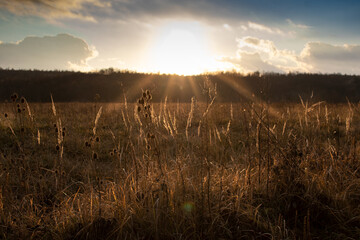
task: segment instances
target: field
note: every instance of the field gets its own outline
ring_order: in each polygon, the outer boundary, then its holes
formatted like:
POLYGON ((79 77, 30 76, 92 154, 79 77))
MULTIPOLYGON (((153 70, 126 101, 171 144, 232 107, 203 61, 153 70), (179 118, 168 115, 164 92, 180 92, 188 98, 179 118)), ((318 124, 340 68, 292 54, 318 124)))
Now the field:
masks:
POLYGON ((26 99, 13 95, 9 102, 0 104, 0 239, 360 239, 360 146, 358 142, 360 130, 360 105, 351 103, 337 105, 303 99, 297 103, 273 104, 254 99, 237 103, 216 103, 216 91, 209 89, 207 102, 171 103, 164 99, 159 103, 152 103, 152 92, 144 91, 137 103, 127 103, 125 98, 119 103, 56 103, 28 103, 26 99))

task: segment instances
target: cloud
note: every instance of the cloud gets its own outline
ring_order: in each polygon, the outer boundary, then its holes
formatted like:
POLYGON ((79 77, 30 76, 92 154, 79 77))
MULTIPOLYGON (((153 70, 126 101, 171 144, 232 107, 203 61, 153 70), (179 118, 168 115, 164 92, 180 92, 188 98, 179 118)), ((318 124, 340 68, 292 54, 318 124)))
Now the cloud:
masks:
POLYGON ((286 72, 311 72, 334 73, 360 74, 360 45, 351 45, 345 44, 341 46, 320 42, 308 42, 299 55, 292 51, 285 49, 278 49, 272 41, 248 36, 238 39, 237 38, 238 46, 235 57, 226 57, 221 59, 225 62, 231 63, 237 69, 242 72, 261 71, 286 72))
MULTIPOLYGON (((265 71, 281 72, 296 71, 308 71, 308 66, 299 60, 299 57, 292 51, 286 50, 282 50, 278 49, 272 41, 268 40, 261 39, 253 37, 249 36, 237 39, 238 45, 238 49, 236 53, 236 59, 238 59, 238 64, 242 65, 241 71, 249 72, 256 68, 256 70, 265 71), (247 64, 246 61, 248 61, 252 64, 247 64)), ((234 63, 234 58, 232 62, 234 63)))
POLYGON ((49 70, 58 69, 86 70, 90 70, 90 66, 88 65, 87 61, 97 56, 97 52, 95 48, 90 46, 83 40, 67 34, 59 34, 55 36, 35 37, 27 37, 23 40, 17 43, 0 43, 0 66, 4 68, 29 69, 45 69, 49 70))
POLYGON ((57 1, 49 0, 13 0, 9 1, 0 1, 0 9, 5 9, 10 12, 17 15, 27 15, 38 16, 49 20, 53 19, 66 18, 81 19, 87 21, 96 21, 94 17, 90 14, 86 12, 86 8, 91 6, 98 7, 109 7, 111 6, 109 2, 103 3, 99 0, 61 0, 57 1))
POLYGON ((279 29, 274 28, 274 29, 264 25, 252 22, 249 21, 248 23, 248 27, 251 29, 259 31, 268 32, 266 33, 274 34, 285 35, 285 33, 279 29))
POLYGON ((286 19, 287 22, 293 27, 299 28, 302 29, 309 29, 312 27, 307 25, 302 24, 298 24, 294 23, 291 19, 286 19))
POLYGON ((231 26, 229 24, 225 23, 224 25, 223 23, 223 27, 228 31, 232 31, 233 30, 231 26))
POLYGON ((326 43, 318 42, 308 42, 300 54, 301 60, 309 64, 313 67, 312 71, 319 72, 331 72, 329 73, 339 72, 353 74, 360 74, 360 45, 351 45, 345 44, 341 46, 326 43))
POLYGON ((258 53, 250 53, 242 52, 236 57, 228 57, 222 58, 222 61, 233 64, 233 65, 237 70, 241 72, 246 73, 257 71, 274 72, 283 72, 282 70, 268 63, 261 59, 260 54, 258 53))
POLYGON ((231 2, 227 2, 223 3, 215 0, 201 0, 197 1, 189 0, 93 0, 8 0, 10 1, 0 0, 0 9, 4 9, 16 15, 38 16, 46 19, 52 21, 59 19, 78 19, 100 23, 106 21, 122 22, 126 23, 131 22, 136 22, 147 23, 159 20, 176 19, 200 20, 204 22, 209 22, 219 24, 219 22, 230 24, 237 22, 240 14, 241 18, 245 18, 250 14, 244 9, 234 9, 231 2))
POLYGON ((293 34, 291 32, 287 33, 277 28, 272 28, 268 26, 262 24, 249 21, 248 20, 247 24, 243 25, 240 26, 243 31, 247 31, 252 30, 256 32, 260 32, 275 35, 285 36, 293 34))

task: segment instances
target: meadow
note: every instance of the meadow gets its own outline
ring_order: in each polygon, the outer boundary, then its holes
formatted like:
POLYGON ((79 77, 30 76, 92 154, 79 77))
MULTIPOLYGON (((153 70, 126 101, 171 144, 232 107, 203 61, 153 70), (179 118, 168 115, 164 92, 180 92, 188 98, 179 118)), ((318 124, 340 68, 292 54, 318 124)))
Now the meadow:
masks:
POLYGON ((188 103, 168 102, 166 98, 156 103, 152 103, 153 95, 145 89, 136 102, 127 102, 125 95, 120 103, 101 103, 97 101, 89 103, 57 103, 55 98, 51 103, 32 103, 14 93, 8 103, 0 104, 0 239, 360 239, 360 154, 359 135, 360 106, 356 103, 332 104, 300 98, 297 103, 279 104, 253 99, 236 103, 217 103, 215 89, 210 88, 206 90, 207 101, 199 102, 194 98, 188 103))

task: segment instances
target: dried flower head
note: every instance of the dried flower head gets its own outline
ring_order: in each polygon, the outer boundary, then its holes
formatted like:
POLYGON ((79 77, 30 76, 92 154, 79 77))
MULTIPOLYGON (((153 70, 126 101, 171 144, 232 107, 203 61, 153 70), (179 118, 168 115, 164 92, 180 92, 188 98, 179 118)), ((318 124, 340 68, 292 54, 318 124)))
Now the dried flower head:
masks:
POLYGON ((13 93, 11 96, 12 101, 15 102, 17 99, 18 98, 18 94, 17 93, 13 93))
POLYGON ((56 145, 55 149, 56 147, 56 151, 59 151, 60 150, 60 146, 58 145, 56 145))
POLYGON ((21 97, 20 100, 21 103, 25 103, 25 98, 23 97, 21 97))
POLYGON ((8 116, 7 112, 6 114, 5 112, 4 117, 7 118, 8 116))
POLYGON ((99 142, 100 140, 99 136, 98 135, 95 139, 96 142, 99 142))
POLYGON ((98 157, 98 155, 95 151, 93 154, 93 159, 97 159, 98 157))

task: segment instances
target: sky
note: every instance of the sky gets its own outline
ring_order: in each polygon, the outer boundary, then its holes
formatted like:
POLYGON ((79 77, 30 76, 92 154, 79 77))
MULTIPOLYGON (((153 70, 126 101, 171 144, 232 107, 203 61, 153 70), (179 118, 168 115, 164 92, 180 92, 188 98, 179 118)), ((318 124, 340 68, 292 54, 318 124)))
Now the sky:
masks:
POLYGON ((293 72, 360 74, 360 1, 356 0, 302 0, 183 0, 10 0, 0 0, 0 68, 89 71, 95 71, 106 68, 144 72, 174 73, 187 75, 218 71, 236 71, 246 73, 255 71, 284 73, 293 72))

